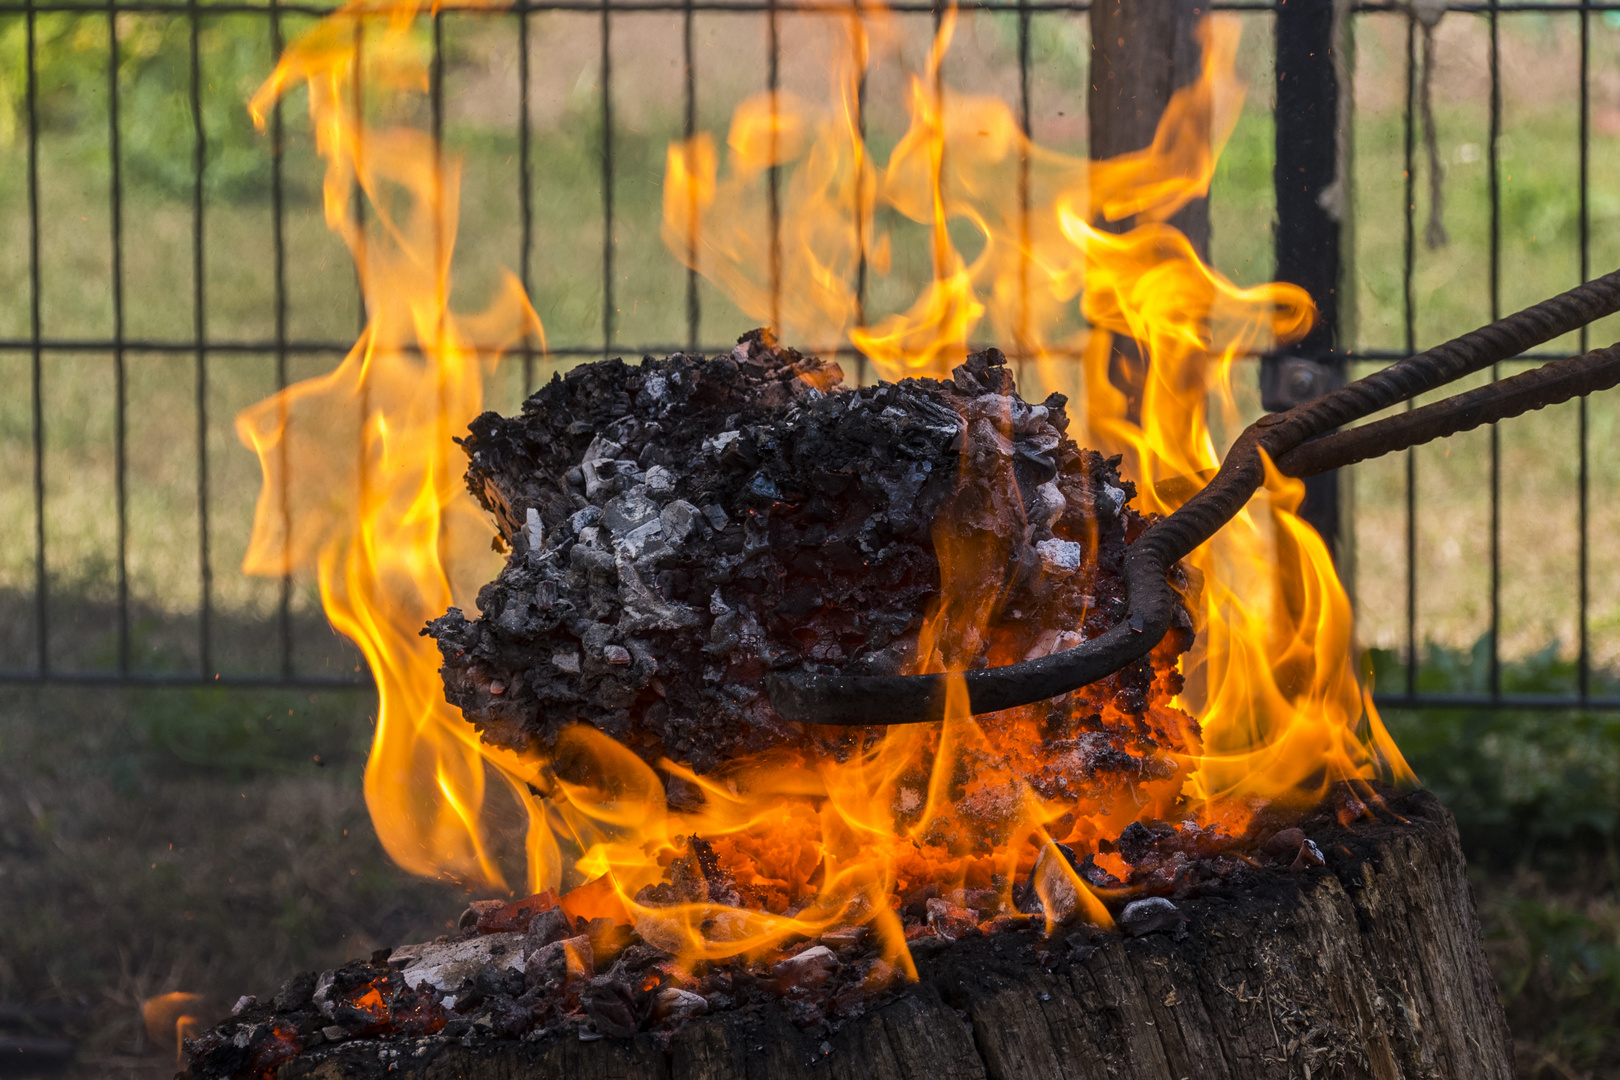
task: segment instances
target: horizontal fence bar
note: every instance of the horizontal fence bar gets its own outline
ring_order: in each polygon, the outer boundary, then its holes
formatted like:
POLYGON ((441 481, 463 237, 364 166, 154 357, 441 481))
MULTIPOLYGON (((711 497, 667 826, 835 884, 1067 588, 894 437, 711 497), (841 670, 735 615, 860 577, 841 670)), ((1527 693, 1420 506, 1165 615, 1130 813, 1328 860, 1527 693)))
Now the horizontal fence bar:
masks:
MULTIPOLYGON (((219 674, 211 677, 193 673, 121 673, 111 670, 61 671, 40 672, 0 670, 0 685, 48 685, 53 686, 165 688, 221 686, 242 689, 374 690, 376 684, 367 676, 353 678, 292 675, 219 674)), ((1493 711, 1530 709, 1605 712, 1620 709, 1620 697, 1600 696, 1583 701, 1577 697, 1550 695, 1503 695, 1499 697, 1460 694, 1374 695, 1374 705, 1380 709, 1428 709, 1439 708, 1493 711)))
POLYGON ((292 675, 217 674, 211 677, 193 673, 152 673, 132 672, 125 674, 110 670, 32 672, 0 670, 0 685, 38 685, 96 687, 103 688, 129 686, 154 688, 222 686, 234 688, 275 688, 321 690, 372 690, 376 686, 369 676, 350 678, 292 675))
MULTIPOLYGON (((36 347, 45 352, 193 353, 199 351, 228 354, 346 354, 354 349, 356 343, 312 340, 212 342, 199 345, 193 340, 41 339, 37 344, 27 339, 0 339, 0 351, 28 352, 36 347)), ((681 353, 713 356, 733 350, 735 342, 693 346, 689 344, 649 343, 618 345, 607 350, 609 354, 622 357, 652 355, 661 357, 681 353)), ((604 351, 600 345, 554 347, 532 353, 535 360, 543 362, 548 358, 601 357, 604 351)), ((1392 362, 1404 359, 1410 354, 1396 350, 1344 351, 1347 363, 1392 362)), ((460 345, 461 350, 481 356, 505 355, 522 358, 522 346, 460 345)), ((1518 355, 1505 362, 1542 362, 1563 359, 1575 354, 1565 351, 1539 350, 1518 355)), ((803 350, 817 356, 858 358, 864 355, 852 346, 846 345, 831 349, 803 350)), ((1085 354, 1082 348, 1051 348, 1044 356, 1076 360, 1085 354)), ((1034 355, 1004 350, 1011 359, 1035 359, 1034 355)), ((969 350, 1000 346, 992 341, 969 344, 969 350)), ((400 346, 399 352, 421 354, 419 346, 400 346)), ((1263 354, 1258 351, 1237 354, 1239 359, 1254 359, 1263 354)))
MULTIPOLYGON (((111 0, 107 3, 70 0, 44 0, 30 4, 0 3, 0 15, 25 11, 96 14, 123 13, 188 15, 192 6, 184 0, 111 0)), ((774 6, 767 0, 607 0, 608 12, 661 12, 766 13, 774 6)), ((1447 4, 1444 11, 1462 14, 1620 12, 1620 3, 1615 0, 1556 0, 1545 3, 1521 2, 1492 3, 1482 2, 1447 4)), ((450 0, 435 7, 439 13, 496 16, 548 12, 600 13, 605 5, 599 0, 524 0, 502 7, 450 0)), ((1029 0, 1021 4, 1007 0, 997 3, 959 5, 964 10, 994 13, 1090 12, 1091 0, 1029 0)), ((820 14, 848 16, 854 5, 833 0, 788 0, 773 7, 780 14, 820 14)), ((268 14, 271 9, 267 2, 226 1, 199 5, 199 15, 268 14)), ((1266 13, 1278 10, 1277 0, 1216 0, 1208 5, 1211 11, 1266 13)), ((1352 7, 1357 14, 1407 14, 1410 6, 1402 0, 1367 0, 1352 7)), ((337 13, 338 8, 314 4, 278 3, 276 9, 280 15, 300 15, 319 18, 337 13)), ((900 0, 885 6, 891 12, 929 15, 938 11, 940 5, 919 0, 900 0)), ((384 18, 390 9, 381 5, 363 15, 384 18)))
POLYGON ((1420 694, 1415 697, 1400 695, 1387 696, 1374 694, 1373 702, 1380 709, 1424 709, 1447 708, 1485 710, 1493 711, 1526 709, 1545 710, 1609 711, 1620 709, 1620 697, 1595 697, 1583 700, 1578 697, 1551 695, 1504 695, 1494 698, 1487 695, 1420 694))

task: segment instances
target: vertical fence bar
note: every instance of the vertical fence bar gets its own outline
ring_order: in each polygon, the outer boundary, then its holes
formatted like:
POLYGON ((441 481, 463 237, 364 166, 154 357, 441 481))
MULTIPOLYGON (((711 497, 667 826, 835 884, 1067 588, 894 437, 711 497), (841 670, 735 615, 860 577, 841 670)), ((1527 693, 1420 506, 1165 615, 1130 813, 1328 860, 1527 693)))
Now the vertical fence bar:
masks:
MULTIPOLYGON (((444 363, 442 350, 447 306, 448 272, 447 263, 444 194, 443 149, 443 12, 435 9, 431 16, 431 53, 429 71, 430 128, 433 151, 433 209, 434 274, 437 319, 432 360, 436 367, 444 363)), ((442 419, 444 412, 442 372, 440 377, 439 410, 442 419)))
MULTIPOLYGON (((1334 196, 1345 189, 1339 140, 1340 98, 1352 88, 1340 86, 1334 62, 1341 12, 1334 3, 1281 5, 1276 14, 1275 134, 1273 183, 1277 209, 1275 238, 1276 278, 1303 287, 1314 303, 1319 315, 1303 339, 1263 356, 1260 367, 1262 406, 1273 411, 1291 408, 1329 392, 1345 379, 1345 356, 1341 336, 1339 291, 1343 284, 1342 229, 1334 196)), ((1315 529, 1339 565, 1340 518, 1338 473, 1334 471, 1307 479, 1299 516, 1315 529)), ((1209 227, 1206 201, 1199 223, 1207 256, 1209 227)))
POLYGON ((614 181, 611 40, 611 0, 601 0, 600 15, 600 69, 601 174, 604 227, 603 240, 603 359, 609 358, 615 331, 614 284, 614 181))
MULTIPOLYGON (((520 278, 525 295, 533 304, 532 258, 533 240, 533 207, 532 200, 530 95, 531 91, 529 28, 530 14, 527 0, 522 0, 517 7, 519 63, 519 157, 521 233, 520 278)), ((534 391, 534 357, 533 334, 525 333, 522 346, 523 366, 523 395, 525 399, 534 391)))
MULTIPOLYGON (((1499 141, 1501 126, 1501 86, 1498 0, 1490 0, 1488 11, 1489 25, 1489 78, 1490 92, 1488 146, 1490 213, 1489 246, 1489 317, 1493 321, 1500 317, 1500 249, 1501 211, 1499 165, 1499 141)), ((1489 427, 1490 593, 1489 697, 1498 702, 1501 696, 1500 615, 1500 576, 1500 439, 1497 424, 1489 427)), ((1492 382, 1500 377, 1501 364, 1497 363, 1490 368, 1492 382)))
POLYGON ((115 473, 117 668, 120 675, 128 677, 131 665, 128 572, 128 542, 127 372, 124 347, 125 323, 123 284, 122 176, 121 169, 119 77, 119 43, 116 8, 109 0, 107 15, 108 29, 109 192, 111 233, 111 288, 113 331, 115 473))
POLYGON ((188 0, 190 67, 189 93, 194 140, 194 158, 192 251, 195 357, 195 404, 196 410, 199 588, 199 670, 206 679, 212 667, 211 644, 211 596, 212 578, 209 525, 208 401, 204 224, 206 141, 201 101, 200 10, 197 0, 188 0))
MULTIPOLYGON (((276 95, 270 116, 272 229, 274 288, 275 373, 280 427, 284 435, 278 442, 279 478, 283 558, 277 613, 279 669, 283 678, 290 679, 294 676, 293 643, 291 616, 292 577, 291 568, 290 458, 286 433, 288 421, 287 404, 282 393, 288 385, 288 353, 287 296, 283 157, 285 142, 281 96, 276 95)), ((279 63, 284 46, 280 20, 279 0, 269 0, 269 27, 273 63, 279 63)))
MULTIPOLYGON (((368 245, 366 234, 367 212, 364 192, 357 180, 353 185, 352 202, 355 225, 355 265, 357 296, 357 334, 364 334, 368 324, 367 301, 365 290, 368 245)), ((364 13, 355 13, 354 18, 353 44, 354 48, 352 102, 354 117, 355 160, 357 174, 362 166, 365 146, 363 69, 365 18, 364 13)), ((368 392, 366 384, 362 383, 362 444, 365 417, 369 411, 369 402, 365 396, 368 392)), ((362 451, 362 478, 364 468, 362 451)))
POLYGON ((783 333, 780 315, 782 271, 780 185, 780 169, 777 164, 780 50, 777 0, 767 0, 768 52, 767 80, 771 120, 770 146, 772 163, 767 172, 770 245, 770 264, 771 330, 779 336, 783 333))
MULTIPOLYGON (((1416 76, 1416 19, 1408 12, 1406 42, 1406 102, 1403 133, 1404 177, 1402 292, 1403 348, 1407 356, 1416 353, 1413 283, 1415 255, 1415 132, 1416 76)), ((1405 696, 1410 700, 1416 698, 1419 657, 1417 606, 1418 591, 1417 457, 1415 448, 1405 452, 1406 598, 1406 651, 1405 696)), ((1407 403, 1408 412, 1414 407, 1412 402, 1407 403)))
POLYGON ((27 148, 27 174, 29 229, 30 376, 33 455, 33 496, 35 555, 35 598, 34 627, 39 673, 42 677, 50 673, 45 511, 45 450, 42 375, 42 287, 40 237, 38 142, 37 14, 33 2, 29 0, 25 13, 27 148))
MULTIPOLYGON (((1582 395, 1578 404, 1578 600, 1577 631, 1578 640, 1577 694, 1583 704, 1590 700, 1589 579, 1589 427, 1588 398, 1582 395)), ((1581 0, 1579 33, 1578 172, 1578 191, 1579 278, 1584 284, 1590 277, 1589 139, 1590 135, 1590 0, 1581 0)), ((1585 353, 1589 348, 1589 327, 1582 326, 1579 335, 1579 351, 1585 353)))
MULTIPOLYGON (((687 241, 689 262, 686 271, 686 296, 687 352, 696 353, 699 347, 701 315, 699 288, 698 255, 699 228, 696 186, 689 185, 691 192, 688 209, 689 221, 687 241)), ((694 21, 694 8, 692 0, 684 0, 682 12, 683 84, 683 136, 689 146, 696 133, 696 108, 695 63, 693 39, 694 21)))
MULTIPOLYGON (((1019 201, 1021 246, 1019 272, 1020 287, 1019 291, 1020 303, 1018 330, 1018 357, 1016 375, 1022 382, 1031 345, 1029 298, 1029 279, 1031 236, 1031 165, 1027 147, 1019 156, 1019 201)), ((1018 0, 1017 8, 1018 26, 1019 112, 1020 129, 1027 140, 1032 141, 1030 86, 1030 12, 1027 0, 1018 0)))
MULTIPOLYGON (((857 163, 855 193, 856 246, 857 250, 855 323, 862 326, 866 324, 869 269, 866 251, 869 240, 867 233, 867 201, 870 195, 866 190, 864 171, 868 160, 867 127, 865 108, 867 85, 867 65, 862 61, 857 80, 855 105, 857 131, 860 144, 860 156, 857 163)), ((862 0, 852 0, 853 8, 852 18, 858 23, 854 28, 862 43, 866 41, 862 0)), ((855 359, 856 369, 856 386, 864 386, 867 380, 867 357, 858 353, 855 359)), ((862 57, 856 56, 855 61, 861 61, 862 57)))
MULTIPOLYGON (((368 301, 366 293, 368 256, 366 197, 358 178, 365 168, 364 156, 366 151, 364 76, 365 11, 354 13, 353 48, 353 80, 352 97, 355 169, 351 195, 355 224, 355 263, 357 287, 359 332, 363 337, 368 331, 368 301)), ((363 378, 359 380, 357 408, 358 417, 356 446, 356 496, 358 511, 362 517, 371 513, 370 494, 371 463, 368 452, 368 432, 370 417, 370 381, 363 378)))

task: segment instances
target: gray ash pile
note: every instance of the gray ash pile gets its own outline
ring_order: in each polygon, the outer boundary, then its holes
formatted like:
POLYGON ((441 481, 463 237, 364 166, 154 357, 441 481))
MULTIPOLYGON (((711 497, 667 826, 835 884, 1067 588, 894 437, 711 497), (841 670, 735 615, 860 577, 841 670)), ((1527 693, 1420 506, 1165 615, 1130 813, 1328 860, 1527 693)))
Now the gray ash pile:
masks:
MULTIPOLYGON (((428 627, 443 653, 446 694, 490 742, 522 751, 548 748, 568 723, 588 722, 651 761, 665 755, 705 773, 750 754, 794 744, 823 755, 847 753, 854 736, 843 730, 803 728, 774 714, 762 685, 767 672, 791 670, 880 674, 1006 663, 1067 648, 1116 624, 1125 610, 1122 564, 1125 546, 1144 526, 1117 464, 1068 440, 1062 394, 1034 406, 1022 400, 998 350, 973 354, 948 380, 916 379, 847 391, 837 366, 784 349, 756 330, 727 355, 593 363, 556 377, 510 418, 481 415, 466 440, 469 488, 492 514, 510 554, 506 567, 478 596, 480 619, 452 610, 428 627), (941 598, 940 540, 992 556, 965 587, 994 595, 986 624, 954 635, 956 655, 918 658, 919 631, 941 598)), ((1039 707, 1041 732, 1055 747, 1100 731, 1104 715, 1141 750, 1175 737, 1142 717, 1180 689, 1173 661, 1192 639, 1186 614, 1155 655, 1074 694, 1039 707)))

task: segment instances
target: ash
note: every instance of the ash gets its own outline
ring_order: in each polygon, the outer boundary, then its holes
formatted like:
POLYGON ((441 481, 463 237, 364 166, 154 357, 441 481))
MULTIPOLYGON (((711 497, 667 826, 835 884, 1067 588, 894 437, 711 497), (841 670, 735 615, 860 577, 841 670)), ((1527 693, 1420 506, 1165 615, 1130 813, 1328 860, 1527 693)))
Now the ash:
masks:
MULTIPOLYGON (((675 1032, 699 1019, 776 1010, 799 1029, 819 1038, 909 992, 912 986, 867 926, 847 926, 789 946, 773 957, 684 964, 611 920, 574 917, 548 892, 514 901, 475 901, 462 916, 459 934, 378 953, 327 972, 294 975, 269 1002, 243 997, 230 1017, 185 1044, 190 1066, 182 1076, 199 1080, 267 1080, 293 1057, 340 1059, 346 1075, 385 1076, 406 1058, 426 1059, 452 1043, 473 1047, 516 1041, 623 1039, 649 1032, 667 1053, 675 1032)), ((1321 847, 1349 852, 1342 842, 1366 845, 1342 825, 1368 810, 1352 796, 1298 824, 1262 812, 1241 837, 1185 823, 1134 824, 1112 845, 1127 869, 1121 880, 1056 845, 1010 896, 990 890, 922 888, 900 899, 906 944, 924 983, 953 966, 976 966, 988 955, 1059 972, 1126 938, 1162 933, 1178 941, 1198 932, 1199 915, 1229 903, 1275 905, 1279 896, 1329 874, 1321 847), (1114 931, 1088 924, 1080 910, 1037 884, 1047 863, 1066 858, 1092 885, 1115 919, 1114 931)))
MULTIPOLYGON (((753 331, 726 355, 591 363, 554 378, 512 418, 481 415, 466 440, 469 488, 494 517, 510 558, 498 578, 479 593, 476 620, 453 608, 428 626, 441 648, 446 695, 490 742, 522 751, 551 746, 564 726, 584 720, 653 761, 665 755, 705 773, 750 754, 790 745, 837 757, 855 744, 849 731, 804 728, 775 715, 761 685, 767 672, 793 670, 898 675, 945 659, 970 668, 1035 656, 1068 648, 1115 625, 1125 611, 1124 548, 1145 526, 1117 464, 1068 440, 1062 394, 1034 406, 1021 399, 999 350, 974 354, 945 381, 924 378, 845 391, 838 366, 775 345, 764 331, 753 331), (941 569, 935 546, 942 534, 993 554, 984 587, 1001 590, 988 626, 960 658, 916 657, 919 628, 940 595, 941 569)), ((1115 736, 1180 690, 1173 659, 1192 639, 1186 612, 1159 652, 1100 682, 1042 707, 1050 746, 1073 748, 1085 771, 1145 768, 1115 736)))

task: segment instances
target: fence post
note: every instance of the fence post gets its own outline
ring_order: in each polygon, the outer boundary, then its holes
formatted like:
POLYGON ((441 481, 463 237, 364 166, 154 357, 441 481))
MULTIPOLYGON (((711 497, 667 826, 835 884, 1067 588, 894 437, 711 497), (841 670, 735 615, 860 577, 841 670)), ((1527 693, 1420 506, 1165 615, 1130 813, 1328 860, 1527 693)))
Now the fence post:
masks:
MULTIPOLYGON (((1092 50, 1088 103, 1089 157, 1095 161, 1143 149, 1152 143, 1157 125, 1174 92, 1199 77, 1202 51, 1195 34, 1197 24, 1207 12, 1210 0, 1094 0, 1088 12, 1092 50)), ((1127 418, 1138 423, 1147 366, 1134 340, 1116 334, 1110 360, 1109 379, 1127 398, 1127 418)), ((1172 216, 1168 222, 1185 234, 1201 258, 1207 259, 1210 231, 1207 199, 1195 199, 1172 216)), ((1131 219, 1099 225, 1111 231, 1125 231, 1135 223, 1131 219)))
MULTIPOLYGON (((1350 216, 1349 121, 1350 86, 1340 86, 1353 69, 1347 22, 1350 5, 1346 0, 1295 0, 1277 5, 1275 22, 1276 76, 1274 183, 1277 207, 1275 240, 1276 278, 1305 288, 1317 306, 1318 320, 1303 340, 1261 358, 1262 403, 1267 410, 1285 410, 1344 384, 1346 363, 1341 320, 1348 307, 1340 286, 1347 281, 1342 246, 1350 216)), ((1341 479, 1336 472, 1307 479, 1302 516, 1319 532, 1345 574, 1352 545, 1342 542, 1341 479)))

